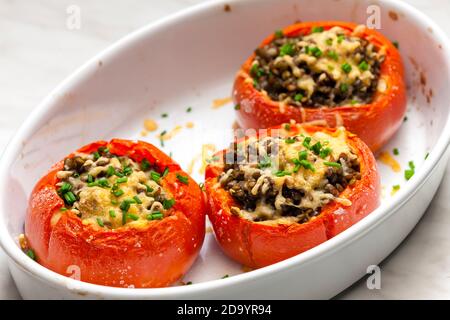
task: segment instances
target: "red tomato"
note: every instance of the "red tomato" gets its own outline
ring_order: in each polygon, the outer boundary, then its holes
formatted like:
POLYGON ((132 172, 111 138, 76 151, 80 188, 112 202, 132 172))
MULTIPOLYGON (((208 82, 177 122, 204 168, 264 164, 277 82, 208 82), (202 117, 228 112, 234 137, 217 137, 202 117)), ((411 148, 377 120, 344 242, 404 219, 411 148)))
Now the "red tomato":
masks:
MULTIPOLYGON (((233 259, 249 267, 256 268, 263 267, 283 260, 310 249, 342 232, 374 210, 379 205, 380 181, 376 166, 376 162, 369 148, 355 135, 347 133, 347 142, 359 159, 361 179, 344 190, 339 197, 352 201, 349 207, 335 201, 333 201, 324 206, 318 216, 305 223, 277 224, 263 224, 233 215, 229 209, 233 206, 239 206, 227 191, 221 187, 217 187, 218 177, 223 171, 223 164, 210 164, 206 169, 206 179, 205 183, 209 206, 208 214, 213 226, 216 238, 225 253, 233 259)), ((303 125, 292 125, 288 136, 293 136, 299 133, 300 128, 311 134, 318 131, 333 133, 334 129, 303 125)), ((273 130, 281 127, 268 128, 268 134, 273 130)), ((218 154, 220 159, 225 151, 218 154)))
MULTIPOLYGON (((241 68, 236 77, 233 90, 233 101, 241 106, 237 111, 238 124, 243 128, 265 128, 289 122, 292 118, 298 123, 325 120, 329 127, 344 126, 351 132, 358 135, 369 147, 372 151, 376 151, 389 140, 401 125, 406 109, 406 94, 402 61, 399 52, 391 42, 377 31, 366 28, 361 36, 377 46, 385 49, 385 59, 381 66, 380 77, 387 84, 384 92, 377 91, 372 103, 363 105, 349 105, 330 108, 326 107, 312 108, 287 105, 281 108, 280 103, 271 99, 254 88, 252 79, 249 73, 255 54, 251 55, 241 68)), ((309 33, 313 27, 321 26, 326 30, 333 27, 338 26, 346 30, 353 31, 357 25, 352 23, 332 21, 314 22, 300 23, 284 28, 283 33, 287 36, 296 36, 309 33)), ((262 42, 261 47, 271 42, 275 36, 271 35, 262 42)))
POLYGON ((114 229, 100 229, 88 224, 83 224, 80 218, 70 211, 66 211, 53 226, 51 220, 55 213, 59 212, 64 203, 57 193, 57 180, 56 173, 63 168, 63 161, 56 164, 51 171, 38 182, 30 197, 25 226, 25 233, 31 248, 35 251, 38 263, 62 275, 70 275, 77 267, 82 281, 103 285, 121 287, 161 287, 170 285, 182 277, 194 262, 203 243, 205 232, 205 215, 206 209, 203 193, 195 181, 188 177, 172 159, 154 146, 142 141, 136 142, 116 139, 109 142, 101 141, 90 144, 78 150, 79 152, 92 153, 102 146, 107 146, 113 155, 125 155, 138 162, 145 158, 161 172, 168 166, 169 172, 165 178, 161 180, 161 186, 171 194, 175 200, 175 205, 167 211, 168 216, 161 220, 149 221, 148 226, 139 229, 125 226, 114 229), (188 178, 188 184, 182 183, 177 179, 177 173, 188 178))

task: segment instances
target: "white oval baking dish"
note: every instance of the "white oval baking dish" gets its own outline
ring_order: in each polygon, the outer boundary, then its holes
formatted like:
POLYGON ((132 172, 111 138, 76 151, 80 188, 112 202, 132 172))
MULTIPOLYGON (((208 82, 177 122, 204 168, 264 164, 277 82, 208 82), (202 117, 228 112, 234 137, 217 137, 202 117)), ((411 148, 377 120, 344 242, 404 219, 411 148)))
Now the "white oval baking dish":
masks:
MULTIPOLYGON (((218 1, 202 4, 169 17, 133 33, 88 62, 58 87, 37 107, 10 143, 1 160, 0 173, 0 243, 7 255, 11 273, 23 298, 139 299, 290 298, 331 298, 364 275, 368 266, 382 261, 410 232, 422 215, 432 198, 441 180, 449 155, 447 151, 450 138, 449 111, 450 91, 445 87, 450 81, 450 46, 447 38, 432 21, 413 8, 399 1, 321 0, 250 0, 246 1, 218 1), (380 163, 383 184, 387 191, 381 206, 366 218, 326 243, 295 257, 268 267, 245 273, 234 263, 225 257, 215 243, 212 234, 208 234, 200 257, 185 279, 194 281, 194 285, 155 289, 120 289, 83 283, 47 270, 24 255, 17 244, 17 237, 22 231, 28 196, 34 183, 57 161, 74 149, 93 140, 115 137, 139 138, 143 120, 148 117, 157 118, 162 129, 189 121, 195 122, 196 128, 190 131, 186 129, 165 147, 165 152, 174 151, 174 157, 186 168, 203 143, 213 142, 223 147, 228 141, 228 132, 234 120, 233 109, 230 105, 215 111, 211 107, 212 100, 229 96, 234 75, 240 65, 262 38, 274 30, 298 20, 340 20, 364 23, 371 14, 380 12, 381 32, 399 43, 406 67, 409 92, 408 119, 386 149, 401 148, 400 164, 414 159, 417 168, 414 177, 405 184, 402 176, 380 163), (392 197, 389 193, 391 185, 402 182, 401 190, 392 197), (169 112, 169 118, 159 119, 161 112, 169 112), (234 275, 226 279, 219 278, 226 273, 234 275), (187 106, 192 106, 192 113, 185 112, 187 106), (427 160, 423 159, 426 152, 431 152, 427 160)), ((157 143, 157 138, 153 135, 140 138, 157 143)), ((195 177, 201 182, 201 176, 196 170, 195 177)))

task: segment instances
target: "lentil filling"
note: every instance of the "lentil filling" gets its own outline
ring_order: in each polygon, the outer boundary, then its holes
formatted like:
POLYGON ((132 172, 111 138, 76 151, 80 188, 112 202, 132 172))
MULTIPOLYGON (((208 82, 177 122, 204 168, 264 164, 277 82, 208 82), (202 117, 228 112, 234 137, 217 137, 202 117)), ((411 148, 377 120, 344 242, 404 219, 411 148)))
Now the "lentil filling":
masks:
POLYGON ((169 208, 173 206, 175 200, 160 186, 160 181, 168 173, 167 169, 160 174, 145 158, 140 164, 125 156, 117 156, 110 153, 108 148, 101 147, 93 154, 77 153, 72 157, 65 159, 63 170, 57 172, 58 184, 58 193, 65 203, 65 207, 61 208, 61 212, 70 210, 79 216, 85 224, 92 224, 98 227, 112 229, 126 225, 143 226, 150 220, 156 220, 163 219, 169 208))
POLYGON ((277 31, 272 42, 255 50, 255 57, 251 65, 250 74, 253 79, 255 88, 267 94, 272 100, 286 103, 291 105, 315 108, 324 106, 329 107, 364 104, 372 102, 375 93, 380 79, 380 68, 385 56, 384 51, 360 36, 365 27, 360 25, 352 32, 336 26, 326 30, 322 27, 314 27, 309 34, 292 37, 285 36, 282 31, 277 31))
POLYGON ((357 157, 346 143, 345 129, 339 129, 336 136, 318 132, 311 135, 301 134, 289 138, 276 137, 248 140, 246 144, 233 144, 224 155, 224 171, 219 177, 219 185, 227 190, 240 207, 231 207, 232 214, 241 216, 249 220, 259 222, 272 220, 303 223, 318 215, 326 204, 333 200, 340 201, 345 205, 351 205, 350 200, 339 198, 340 193, 348 186, 353 184, 361 178, 359 162, 357 157))

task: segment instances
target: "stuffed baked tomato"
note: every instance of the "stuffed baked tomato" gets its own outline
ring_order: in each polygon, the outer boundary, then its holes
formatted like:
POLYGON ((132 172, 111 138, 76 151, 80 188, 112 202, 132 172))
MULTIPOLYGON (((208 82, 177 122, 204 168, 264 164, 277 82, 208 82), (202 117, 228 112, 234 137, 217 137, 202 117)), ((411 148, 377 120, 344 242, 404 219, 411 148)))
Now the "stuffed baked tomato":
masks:
POLYGON ((196 183, 170 158, 151 144, 124 140, 113 140, 109 142, 96 142, 82 148, 55 165, 50 172, 39 181, 32 193, 26 218, 25 233, 29 244, 36 254, 38 263, 63 275, 70 275, 77 267, 82 281, 104 285, 120 287, 160 287, 172 284, 186 272, 195 260, 203 242, 205 230, 205 205, 202 192, 196 183))
POLYGON ((351 132, 358 135, 374 152, 386 143, 401 125, 406 108, 406 97, 403 65, 397 48, 387 39, 377 31, 346 22, 311 22, 295 24, 279 31, 265 39, 244 64, 238 73, 234 83, 233 96, 236 106, 239 125, 244 128, 265 128, 288 122, 293 119, 297 122, 322 122, 330 127, 344 126, 351 132))
POLYGON ((301 253, 333 237, 358 221, 375 209, 379 203, 380 184, 375 160, 369 148, 358 138, 343 128, 333 129, 302 125, 288 125, 269 129, 266 134, 251 136, 233 143, 230 148, 218 154, 215 162, 207 166, 205 183, 209 205, 209 217, 212 223, 216 237, 222 248, 231 258, 247 266, 255 268, 269 265, 301 253))

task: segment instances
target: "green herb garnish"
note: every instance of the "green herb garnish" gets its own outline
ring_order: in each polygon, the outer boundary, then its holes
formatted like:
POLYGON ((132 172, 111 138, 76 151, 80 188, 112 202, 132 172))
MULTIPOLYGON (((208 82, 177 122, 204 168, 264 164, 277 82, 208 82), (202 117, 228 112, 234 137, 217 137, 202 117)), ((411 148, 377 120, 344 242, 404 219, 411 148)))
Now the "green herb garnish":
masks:
POLYGON ((149 169, 151 165, 149 161, 145 158, 141 161, 141 162, 140 166, 142 171, 146 171, 149 170, 149 169))
POLYGON ((284 34, 282 30, 276 30, 274 33, 274 37, 277 38, 281 38, 285 35, 284 34))
POLYGON ((96 219, 98 224, 100 227, 104 227, 104 222, 99 218, 96 219))
POLYGON ((341 168, 343 166, 339 163, 337 162, 334 162, 324 161, 324 164, 331 167, 341 168))
POLYGON ((324 31, 324 28, 321 26, 314 26, 313 28, 312 26, 311 33, 320 33, 324 31))
POLYGON ((367 62, 366 61, 362 61, 359 65, 360 66, 358 66, 360 70, 365 71, 367 71, 369 68, 369 66, 367 62))
POLYGON ((163 202, 163 208, 166 210, 172 208, 175 203, 175 199, 165 199, 163 202))
POLYGON ((181 174, 177 174, 176 176, 179 181, 184 184, 188 185, 189 181, 188 177, 180 175, 181 174))
POLYGON ((282 46, 281 45, 280 52, 280 56, 288 55, 291 56, 295 53, 294 46, 292 44, 288 43, 287 43, 282 46))
POLYGON ((341 69, 346 73, 347 73, 347 74, 351 72, 352 68, 350 64, 346 63, 345 63, 341 65, 341 69))

